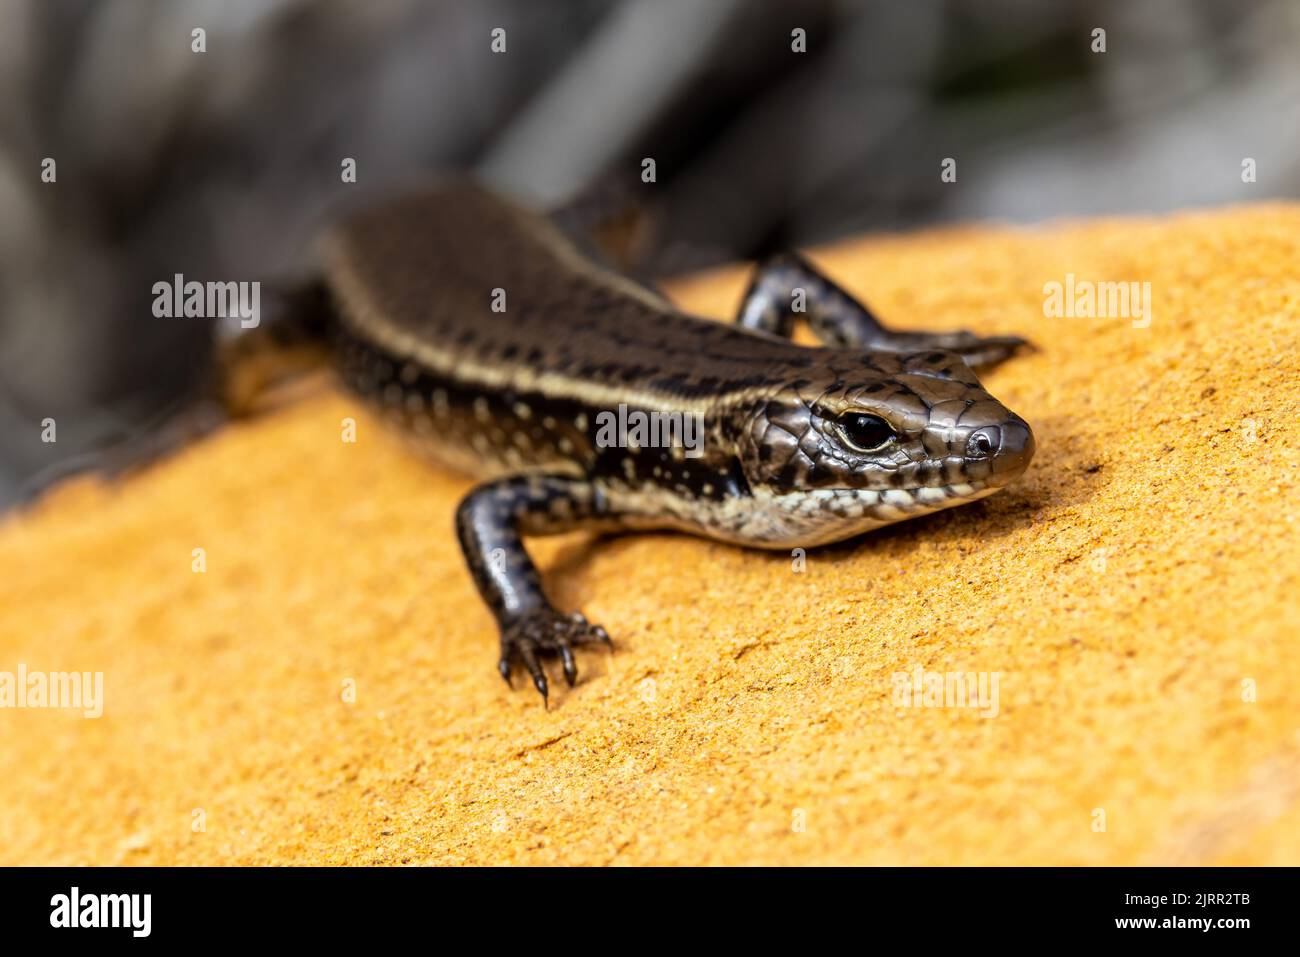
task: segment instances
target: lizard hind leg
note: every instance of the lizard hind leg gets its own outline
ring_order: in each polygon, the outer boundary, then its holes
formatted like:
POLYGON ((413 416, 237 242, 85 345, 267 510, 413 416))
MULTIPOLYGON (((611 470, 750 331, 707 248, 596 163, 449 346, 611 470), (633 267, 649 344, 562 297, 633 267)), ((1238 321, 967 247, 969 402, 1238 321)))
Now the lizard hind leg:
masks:
POLYGON ((278 386, 324 365, 328 359, 329 336, 334 311, 323 283, 311 282, 276 295, 271 313, 253 327, 246 329, 231 321, 216 327, 212 364, 199 390, 220 403, 230 418, 240 418, 252 414, 264 397, 278 386))

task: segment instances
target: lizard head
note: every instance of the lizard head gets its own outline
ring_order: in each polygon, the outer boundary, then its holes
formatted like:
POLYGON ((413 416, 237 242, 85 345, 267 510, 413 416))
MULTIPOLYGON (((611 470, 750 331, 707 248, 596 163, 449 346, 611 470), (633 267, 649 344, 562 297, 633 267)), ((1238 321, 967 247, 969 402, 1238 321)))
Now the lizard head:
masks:
POLYGON ((770 545, 817 544, 844 539, 878 526, 981 498, 1011 483, 1025 472, 1036 447, 1029 425, 991 396, 959 354, 936 351, 847 357, 843 351, 827 353, 824 361, 756 399, 753 395, 731 420, 739 429, 740 464, 756 501, 763 503, 770 545))

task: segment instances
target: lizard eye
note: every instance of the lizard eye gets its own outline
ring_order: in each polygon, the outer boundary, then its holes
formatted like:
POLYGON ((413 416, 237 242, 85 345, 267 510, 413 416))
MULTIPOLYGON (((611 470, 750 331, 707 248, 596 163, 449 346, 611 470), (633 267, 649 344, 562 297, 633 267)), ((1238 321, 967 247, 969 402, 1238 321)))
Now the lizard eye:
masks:
POLYGON ((897 437, 895 431, 883 418, 867 413, 850 413, 837 419, 837 427, 846 444, 856 451, 863 452, 876 452, 897 437))

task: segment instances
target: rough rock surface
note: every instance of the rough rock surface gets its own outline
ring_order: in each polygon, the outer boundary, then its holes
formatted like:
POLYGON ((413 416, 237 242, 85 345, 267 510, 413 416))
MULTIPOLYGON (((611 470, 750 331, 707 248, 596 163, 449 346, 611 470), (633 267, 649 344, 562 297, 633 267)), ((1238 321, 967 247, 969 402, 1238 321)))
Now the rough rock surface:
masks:
MULTIPOLYGON (((986 377, 991 390, 1034 425, 1040 451, 1023 482, 994 498, 810 554, 801 573, 789 558, 665 534, 592 542, 580 535, 534 543, 556 600, 609 627, 618 651, 582 653, 577 688, 556 681, 549 714, 531 690, 509 691, 494 672, 495 632, 461 564, 449 523, 467 482, 418 462, 347 398, 328 390, 222 434, 116 488, 75 483, 0 526, 0 670, 104 671, 106 705, 98 720, 65 711, 0 708, 0 864, 261 863, 1300 863, 1300 550, 1296 543, 1300 454, 1300 206, 1263 206, 1175 216, 1018 229, 968 228, 842 244, 815 257, 896 325, 1026 333, 1043 349, 986 377), (1044 283, 1077 280, 1150 282, 1153 321, 1045 317, 1044 283), (997 711, 901 705, 893 676, 917 671, 998 673, 997 711), (360 441, 340 442, 340 419, 356 415, 360 441), (193 549, 206 550, 206 573, 192 572, 193 549)), ((673 292, 690 308, 722 316, 734 309, 746 275, 739 268, 681 283, 673 292)))

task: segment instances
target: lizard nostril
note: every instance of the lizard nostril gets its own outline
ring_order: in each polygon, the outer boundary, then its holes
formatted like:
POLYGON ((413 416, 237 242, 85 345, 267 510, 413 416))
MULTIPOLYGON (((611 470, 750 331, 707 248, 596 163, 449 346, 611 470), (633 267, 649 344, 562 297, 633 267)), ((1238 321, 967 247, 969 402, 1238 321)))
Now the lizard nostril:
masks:
POLYGON ((993 454, 998 447, 1000 439, 997 427, 990 426, 976 430, 969 436, 966 449, 967 456, 973 458, 985 458, 993 454))

